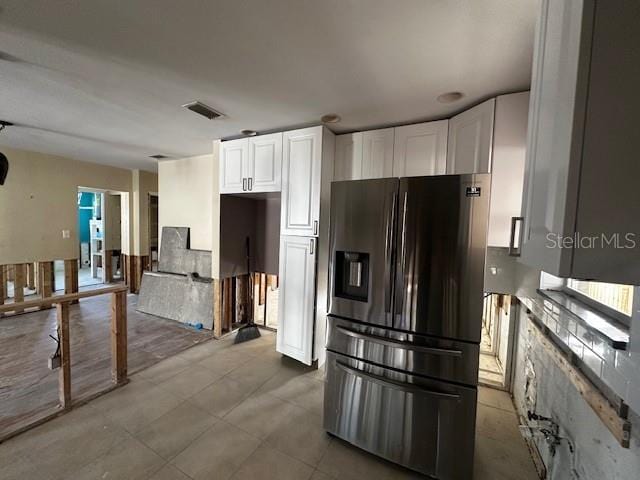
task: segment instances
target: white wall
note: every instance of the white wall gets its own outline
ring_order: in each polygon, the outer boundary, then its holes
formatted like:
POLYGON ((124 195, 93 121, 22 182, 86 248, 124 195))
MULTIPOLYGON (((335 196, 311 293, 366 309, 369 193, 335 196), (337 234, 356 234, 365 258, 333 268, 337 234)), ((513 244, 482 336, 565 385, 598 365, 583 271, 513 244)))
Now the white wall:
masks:
POLYGON ((214 163, 214 155, 205 155, 194 157, 160 162, 158 175, 159 205, 159 222, 160 236, 163 226, 190 227, 191 248, 211 251, 213 247, 213 229, 214 185, 217 193, 217 167, 214 163))

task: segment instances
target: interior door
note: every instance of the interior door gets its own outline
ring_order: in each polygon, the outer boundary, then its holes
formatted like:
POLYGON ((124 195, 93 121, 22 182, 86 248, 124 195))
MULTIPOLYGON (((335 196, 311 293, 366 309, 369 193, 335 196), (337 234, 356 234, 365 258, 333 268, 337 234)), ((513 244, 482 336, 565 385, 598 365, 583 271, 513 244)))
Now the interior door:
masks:
POLYGON ((463 112, 449 120, 449 126, 446 171, 450 174, 490 173, 491 169, 491 162, 493 138, 495 103, 495 97, 470 109, 463 112))
POLYGON ((277 342, 276 350, 281 353, 310 366, 313 360, 315 297, 317 239, 312 237, 282 236, 280 245, 279 272, 280 283, 279 294, 277 342))
POLYGON ((491 174, 472 174, 400 179, 399 200, 400 210, 398 216, 394 321, 394 327, 403 330, 430 335, 473 342, 480 342, 483 302, 483 289, 491 174))
POLYGON ((248 178, 248 190, 254 192, 279 192, 281 188, 282 148, 282 133, 271 134, 255 137, 249 139, 248 172, 246 175, 248 178))
POLYGON ((282 195, 281 235, 318 236, 319 230, 322 147, 322 127, 312 127, 293 131, 285 132, 283 138, 282 195))
POLYGON ((340 182, 332 183, 330 222, 330 280, 329 313, 341 317, 379 325, 392 326, 392 316, 391 312, 394 254, 393 248, 399 179, 394 178, 340 182))
POLYGON ((336 136, 336 150, 334 164, 334 181, 353 180, 357 180, 362 178, 363 142, 363 132, 356 132, 356 133, 340 135, 336 136))
POLYGON ((446 160, 448 125, 448 120, 437 121, 405 126, 395 128, 394 137, 393 176, 400 177, 412 176, 441 175, 445 174, 446 168, 446 160))
POLYGON ((394 132, 394 128, 389 128, 363 132, 362 163, 362 170, 361 179, 367 179, 391 177, 393 174, 393 162, 394 132))
POLYGON ((248 166, 248 155, 249 145, 247 137, 240 139, 222 142, 220 149, 220 180, 219 178, 220 193, 240 193, 247 189, 246 173, 248 166))

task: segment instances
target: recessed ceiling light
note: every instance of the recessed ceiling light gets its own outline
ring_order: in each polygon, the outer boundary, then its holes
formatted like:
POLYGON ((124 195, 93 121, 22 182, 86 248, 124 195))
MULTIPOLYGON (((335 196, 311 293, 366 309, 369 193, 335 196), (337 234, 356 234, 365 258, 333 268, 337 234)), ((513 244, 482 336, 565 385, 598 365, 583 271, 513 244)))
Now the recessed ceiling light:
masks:
POLYGON ((223 114, 206 105, 201 102, 197 101, 193 101, 183 105, 182 106, 211 120, 218 118, 223 116, 223 114))
POLYGON ((321 122, 324 123, 336 123, 340 122, 341 118, 340 116, 334 113, 332 114, 327 114, 322 116, 321 118, 321 122))
POLYGON ((464 97, 464 94, 460 92, 456 91, 452 92, 449 92, 442 94, 437 97, 437 101, 441 103, 452 103, 457 101, 464 97))
POLYGON ((256 136, 257 134, 257 132, 253 130, 248 129, 244 129, 239 132, 243 135, 248 136, 256 136))

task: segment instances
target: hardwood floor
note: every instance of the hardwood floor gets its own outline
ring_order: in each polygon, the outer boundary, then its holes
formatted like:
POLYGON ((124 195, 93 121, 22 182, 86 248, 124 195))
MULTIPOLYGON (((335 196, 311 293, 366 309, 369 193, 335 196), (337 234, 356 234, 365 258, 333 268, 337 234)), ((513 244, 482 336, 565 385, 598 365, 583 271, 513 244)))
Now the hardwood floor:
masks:
MULTIPOLYGON (((4 318, 0 318, 0 438, 40 418, 47 416, 58 409, 58 370, 48 370, 47 359, 56 351, 56 342, 48 336, 56 336, 56 309, 52 309, 4 318)), ((110 386, 110 296, 101 296, 82 300, 79 305, 72 305, 70 311, 72 400, 79 400, 110 386)), ((179 323, 135 311, 138 296, 129 294, 128 299, 128 371, 132 374, 190 347, 213 338, 212 332, 203 330, 199 331, 179 323)))

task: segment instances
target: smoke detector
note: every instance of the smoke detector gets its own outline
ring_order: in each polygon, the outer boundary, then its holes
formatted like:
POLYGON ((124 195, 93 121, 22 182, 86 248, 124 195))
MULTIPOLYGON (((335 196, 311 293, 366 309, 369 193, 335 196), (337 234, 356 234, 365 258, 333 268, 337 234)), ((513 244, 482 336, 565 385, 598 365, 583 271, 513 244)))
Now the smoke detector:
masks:
POLYGON ((197 101, 193 101, 182 105, 184 107, 211 120, 225 116, 223 114, 206 105, 201 102, 197 101))

